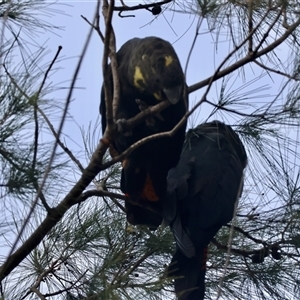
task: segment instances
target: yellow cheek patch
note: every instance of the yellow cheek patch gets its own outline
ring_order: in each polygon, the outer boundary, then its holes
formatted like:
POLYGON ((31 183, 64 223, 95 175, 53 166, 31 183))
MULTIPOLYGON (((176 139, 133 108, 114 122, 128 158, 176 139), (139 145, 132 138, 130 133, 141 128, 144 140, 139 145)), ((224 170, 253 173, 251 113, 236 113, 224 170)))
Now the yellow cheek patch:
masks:
POLYGON ((173 61, 173 57, 171 56, 165 56, 165 65, 166 67, 170 65, 173 61))
POLYGON ((154 94, 153 92, 154 97, 158 100, 161 100, 161 97, 159 93, 155 92, 154 94))
POLYGON ((145 83, 145 81, 142 73, 140 67, 136 66, 135 68, 134 77, 134 84, 137 88, 142 89, 144 88, 141 86, 140 82, 145 83))

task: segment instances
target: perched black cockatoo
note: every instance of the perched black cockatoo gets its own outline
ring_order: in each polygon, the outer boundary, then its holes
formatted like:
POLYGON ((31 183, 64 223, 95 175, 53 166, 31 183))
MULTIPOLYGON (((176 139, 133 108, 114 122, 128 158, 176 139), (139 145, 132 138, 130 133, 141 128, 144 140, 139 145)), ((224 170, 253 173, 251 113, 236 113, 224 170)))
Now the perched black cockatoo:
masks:
POLYGON ((167 179, 167 194, 164 204, 164 223, 169 224, 175 238, 177 249, 168 268, 168 276, 175 278, 175 291, 179 300, 199 300, 204 298, 207 248, 208 244, 222 226, 231 220, 234 213, 236 202, 241 195, 243 184, 243 171, 247 163, 247 156, 243 145, 237 134, 227 125, 218 121, 202 124, 195 128, 188 131, 184 144, 180 160, 177 166, 169 171, 167 179))
MULTIPOLYGON (((120 98, 117 113, 118 135, 110 142, 119 154, 125 151, 129 146, 143 138, 153 134, 172 130, 185 114, 187 109, 187 103, 185 89, 185 78, 178 58, 170 43, 157 37, 147 37, 142 39, 134 38, 126 42, 117 53, 118 73, 120 84, 120 98), (146 108, 155 105, 164 100, 168 101, 172 104, 155 116, 151 116, 128 132, 122 131, 122 122, 133 117, 146 108)), ((145 144, 134 151, 123 161, 123 165, 121 181, 121 191, 128 195, 130 199, 143 205, 144 201, 150 201, 155 209, 161 211, 162 207, 162 199, 165 195, 166 189, 166 178, 169 170, 176 165, 179 159, 185 135, 186 122, 172 137, 160 138, 145 144)), ((155 229, 162 222, 162 216, 142 207, 126 202, 127 220, 133 224, 145 224, 155 229)), ((100 110, 102 117, 102 129, 104 134, 106 126, 106 113, 104 88, 102 86, 100 110)), ((110 86, 112 92, 112 78, 110 65, 108 71, 110 86)))

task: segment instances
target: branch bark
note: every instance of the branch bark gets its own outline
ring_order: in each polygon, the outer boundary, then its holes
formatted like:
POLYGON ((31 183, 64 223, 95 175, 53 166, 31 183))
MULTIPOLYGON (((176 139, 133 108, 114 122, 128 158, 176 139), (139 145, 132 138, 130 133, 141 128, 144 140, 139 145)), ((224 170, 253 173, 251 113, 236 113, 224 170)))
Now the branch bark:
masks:
POLYGON ((300 17, 298 20, 287 29, 283 35, 268 46, 261 50, 251 55, 249 54, 235 63, 224 69, 219 71, 218 72, 214 77, 214 75, 207 78, 199 82, 188 87, 188 93, 190 93, 194 92, 199 89, 204 87, 204 86, 208 85, 213 77, 215 81, 227 75, 248 63, 268 53, 273 50, 287 39, 292 33, 300 24, 300 17))
POLYGON ((38 227, 26 241, 20 247, 16 252, 12 254, 7 258, 5 262, 0 268, 0 282, 15 269, 23 260, 42 240, 53 227, 60 221, 63 216, 71 206, 78 203, 78 199, 81 195, 85 188, 89 185, 96 175, 100 172, 100 168, 103 156, 107 149, 107 146, 100 142, 97 148, 92 157, 91 161, 88 166, 84 171, 80 179, 60 203, 54 209, 53 207, 51 211, 38 227))

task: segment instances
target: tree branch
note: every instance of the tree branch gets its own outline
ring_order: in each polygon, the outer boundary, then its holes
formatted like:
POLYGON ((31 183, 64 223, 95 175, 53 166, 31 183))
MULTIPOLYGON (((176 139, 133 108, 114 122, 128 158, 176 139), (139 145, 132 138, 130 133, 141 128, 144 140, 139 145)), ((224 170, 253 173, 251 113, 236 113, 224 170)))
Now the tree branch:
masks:
POLYGON ((163 1, 153 3, 145 4, 141 4, 133 6, 122 6, 114 7, 114 11, 124 12, 125 11, 133 11, 143 9, 148 9, 154 7, 155 5, 159 5, 160 6, 171 2, 175 0, 165 0, 163 1))
POLYGON ((83 191, 90 183, 99 172, 102 158, 108 147, 102 143, 99 143, 98 147, 94 153, 90 162, 79 180, 65 197, 55 208, 52 208, 51 213, 47 215, 45 219, 41 223, 38 227, 24 243, 20 247, 15 253, 9 255, 4 264, 0 268, 0 281, 2 281, 13 269, 17 267, 20 263, 42 240, 46 235, 60 220, 69 208, 74 205, 78 203, 78 199, 81 195, 83 191))
POLYGON ((230 228, 233 227, 235 231, 239 232, 249 239, 255 242, 256 243, 263 244, 265 247, 267 244, 267 242, 263 241, 263 240, 252 237, 249 233, 245 231, 241 228, 233 225, 227 224, 223 226, 230 228))
MULTIPOLYGON (((249 251, 241 250, 236 248, 232 248, 231 246, 231 253, 232 253, 246 257, 248 257, 253 254, 256 252, 254 251, 249 251)), ((226 245, 224 245, 219 242, 214 238, 213 238, 211 242, 219 249, 224 250, 227 252, 228 250, 228 246, 226 245)))
POLYGON ((84 168, 80 162, 73 154, 64 144, 60 139, 52 124, 49 119, 43 111, 43 110, 38 107, 38 111, 42 116, 46 122, 48 126, 54 137, 55 137, 58 144, 62 149, 70 158, 77 166, 82 173, 84 169, 84 168))
MULTIPOLYGON (((25 220, 18 236, 11 248, 8 257, 5 262, 0 268, 0 281, 8 275, 9 275, 12 270, 17 267, 20 263, 41 241, 46 235, 57 223, 61 219, 65 213, 76 201, 83 191, 100 171, 100 167, 102 162, 102 158, 107 149, 107 146, 100 142, 96 150, 93 154, 91 161, 79 180, 71 190, 60 203, 60 204, 51 210, 51 211, 44 220, 32 234, 20 247, 14 254, 13 252, 35 208, 39 196, 37 195, 31 206, 30 211, 25 220)), ((64 110, 59 128, 57 132, 58 136, 60 135, 74 88, 77 77, 79 71, 90 40, 93 28, 91 28, 85 43, 71 83, 70 90, 67 96, 64 110)), ((57 141, 53 148, 48 167, 46 171, 40 187, 41 191, 48 175, 56 151, 57 141)))
POLYGON ((256 64, 265 70, 270 72, 275 73, 288 78, 289 79, 297 81, 300 81, 300 78, 295 77, 297 76, 292 76, 286 73, 282 72, 281 71, 270 68, 265 65, 261 63, 256 60, 254 60, 255 65, 256 64))
MULTIPOLYGON (((287 39, 290 35, 300 24, 300 17, 298 20, 287 29, 283 35, 268 46, 267 46, 263 49, 252 55, 249 55, 249 54, 235 63, 221 71, 217 71, 219 72, 215 75, 209 77, 202 81, 192 85, 188 87, 188 93, 191 93, 207 85, 214 76, 214 79, 215 80, 219 79, 227 75, 248 63, 268 53, 273 50, 287 39)), ((253 33, 249 35, 250 37, 253 33)))

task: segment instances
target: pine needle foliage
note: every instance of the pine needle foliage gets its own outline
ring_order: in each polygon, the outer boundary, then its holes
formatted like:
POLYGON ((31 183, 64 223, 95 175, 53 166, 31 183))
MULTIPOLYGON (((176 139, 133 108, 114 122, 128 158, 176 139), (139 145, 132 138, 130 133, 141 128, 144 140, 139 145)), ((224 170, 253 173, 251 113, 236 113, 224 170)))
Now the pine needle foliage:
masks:
MULTIPOLYGON (((124 197, 120 192, 120 162, 113 163, 107 150, 96 166, 107 166, 95 172, 90 163, 101 151, 103 143, 99 121, 82 131, 82 150, 69 148, 64 130, 59 131, 59 125, 72 119, 61 117, 72 112, 50 93, 63 87, 49 80, 64 62, 58 56, 49 61, 47 47, 32 43, 32 38, 42 33, 57 33, 60 27, 51 23, 50 16, 65 12, 49 1, 30 0, 22 1, 11 0, 0 2, 1 35, 0 70, 0 206, 1 280, 0 299, 64 299, 68 300, 99 299, 103 300, 126 299, 174 299, 172 280, 165 278, 165 270, 175 249, 174 240, 168 228, 160 227, 155 233, 145 227, 128 225, 124 211, 124 197)), ((164 17, 165 10, 172 10, 178 19, 183 13, 195 16, 199 20, 189 53, 195 56, 194 47, 205 33, 210 35, 214 43, 216 61, 209 78, 199 78, 199 82, 188 85, 188 92, 197 100, 190 103, 190 110, 200 117, 192 124, 218 119, 231 125, 237 132, 245 145, 249 161, 245 176, 244 190, 234 221, 221 229, 210 245, 206 279, 206 299, 300 299, 300 293, 300 224, 300 163, 299 156, 300 94, 299 83, 300 77, 299 42, 300 36, 299 1, 199 0, 177 2, 168 0, 161 3, 162 12, 155 17, 164 17), (223 46, 225 42, 228 47, 225 54, 223 46), (211 91, 217 91, 217 98, 211 91)), ((151 10, 155 3, 150 2, 136 7, 114 5, 115 13, 138 13, 140 9, 151 10)), ((97 27, 98 14, 90 21, 100 38, 105 37, 104 48, 108 46, 106 34, 113 34, 112 30, 97 27)), ((96 8, 99 14, 101 2, 105 20, 109 19, 107 9, 113 5, 113 1, 97 1, 96 8)), ((70 101, 74 87, 70 84, 70 96, 70 101)), ((199 69, 203 58, 199 56, 199 69)), ((189 59, 185 70, 189 71, 189 59)))

